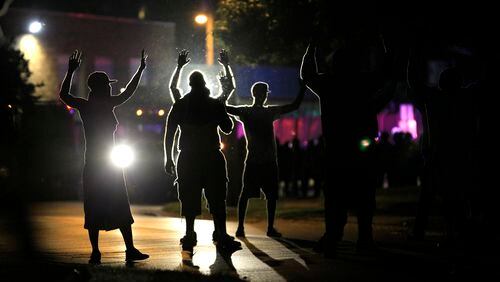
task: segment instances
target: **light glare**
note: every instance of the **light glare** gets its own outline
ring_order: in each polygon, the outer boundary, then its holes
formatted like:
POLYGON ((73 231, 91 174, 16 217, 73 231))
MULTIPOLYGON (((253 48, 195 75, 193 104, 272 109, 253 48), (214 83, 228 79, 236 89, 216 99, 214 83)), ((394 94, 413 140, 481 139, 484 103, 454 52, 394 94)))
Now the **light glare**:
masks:
POLYGON ((133 151, 131 147, 123 144, 121 144, 113 147, 113 148, 110 155, 112 163, 116 166, 121 168, 125 168, 129 166, 133 163, 134 159, 134 155, 133 151))
POLYGON ((30 23, 29 28, 29 32, 32 33, 37 33, 41 31, 42 29, 42 23, 41 23, 38 21, 34 21, 30 23))
POLYGON ((206 15, 200 14, 195 17, 195 21, 196 23, 201 25, 207 23, 208 19, 208 17, 206 15))

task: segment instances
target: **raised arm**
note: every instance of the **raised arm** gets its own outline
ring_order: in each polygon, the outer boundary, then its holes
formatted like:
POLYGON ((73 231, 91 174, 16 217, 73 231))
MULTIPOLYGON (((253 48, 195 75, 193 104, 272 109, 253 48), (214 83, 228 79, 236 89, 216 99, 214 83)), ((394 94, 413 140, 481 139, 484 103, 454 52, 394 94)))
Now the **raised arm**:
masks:
POLYGON ((294 111, 298 109, 304 97, 306 89, 306 84, 303 80, 299 79, 299 82, 300 86, 299 91, 295 99, 292 103, 280 106, 278 106, 270 107, 276 111, 276 115, 277 117, 280 115, 288 113, 294 111))
POLYGON ((319 84, 320 79, 324 76, 318 73, 316 57, 316 51, 317 47, 311 44, 309 44, 303 57, 300 69, 300 78, 304 81, 306 81, 307 87, 312 91, 318 96, 322 94, 319 90, 319 84))
POLYGON ((68 70, 63 81, 60 91, 59 96, 61 101, 67 105, 74 108, 79 108, 80 106, 85 100, 81 98, 75 97, 70 94, 70 91, 73 74, 80 65, 81 63, 81 57, 82 53, 76 49, 69 58, 68 65, 68 70))
POLYGON ((143 72, 146 67, 146 61, 148 56, 143 49, 141 53, 141 63, 138 69, 132 78, 127 85, 125 89, 121 94, 116 96, 112 96, 113 102, 113 104, 118 105, 122 104, 128 100, 135 92, 138 86, 143 72))
POLYGON ((180 73, 183 67, 190 62, 190 59, 188 59, 189 51, 188 51, 184 49, 179 52, 178 57, 177 66, 173 74, 171 79, 170 86, 171 97, 174 103, 178 101, 181 97, 180 91, 178 88, 178 82, 180 75, 180 73))
POLYGON ((164 151, 165 167, 165 171, 167 174, 174 175, 175 173, 175 165, 173 161, 174 157, 173 151, 173 147, 175 136, 178 126, 178 119, 174 105, 170 111, 166 121, 166 125, 164 139, 164 151))
POLYGON ((231 68, 230 69, 229 62, 229 56, 227 51, 223 49, 222 49, 219 54, 218 62, 224 67, 224 72, 221 72, 221 74, 219 80, 221 86, 223 91, 221 95, 220 95, 218 99, 224 103, 226 102, 235 89, 235 83, 231 68))

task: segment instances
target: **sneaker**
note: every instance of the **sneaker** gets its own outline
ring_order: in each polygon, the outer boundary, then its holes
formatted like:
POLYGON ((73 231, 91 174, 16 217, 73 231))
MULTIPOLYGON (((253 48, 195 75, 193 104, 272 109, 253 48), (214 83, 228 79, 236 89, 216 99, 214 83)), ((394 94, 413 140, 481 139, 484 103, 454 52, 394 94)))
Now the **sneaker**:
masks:
POLYGON ((230 236, 226 234, 223 238, 219 238, 219 239, 217 242, 217 248, 220 248, 228 250, 234 250, 241 249, 241 243, 237 241, 235 241, 234 237, 230 236))
MULTIPOLYGON (((215 231, 212 233, 212 238, 214 243, 217 243, 218 239, 218 237, 215 231)), ((227 234, 225 235, 227 236, 231 239, 233 240, 235 239, 234 237, 227 234)))
POLYGON ((101 253, 98 251, 93 251, 91 254, 90 258, 88 262, 90 264, 97 265, 101 264, 101 253))
POLYGON ((187 234, 182 238, 180 240, 183 250, 190 250, 195 246, 197 245, 197 236, 196 232, 192 232, 194 233, 187 234))
POLYGON ((270 228, 272 229, 268 229, 267 234, 268 237, 278 237, 276 238, 282 237, 282 234, 278 232, 275 228, 270 228))
POLYGON ((236 237, 245 237, 245 232, 243 228, 238 228, 235 234, 236 237))
POLYGON ((134 248, 135 249, 130 250, 126 250, 126 261, 128 262, 133 261, 144 260, 150 257, 149 256, 149 255, 141 253, 140 251, 134 248))

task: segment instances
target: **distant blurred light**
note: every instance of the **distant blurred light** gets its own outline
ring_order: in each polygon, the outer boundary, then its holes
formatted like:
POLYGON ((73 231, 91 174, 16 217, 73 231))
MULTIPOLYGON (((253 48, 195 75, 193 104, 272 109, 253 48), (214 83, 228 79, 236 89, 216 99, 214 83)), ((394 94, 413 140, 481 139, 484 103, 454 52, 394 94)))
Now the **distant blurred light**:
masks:
POLYGON ((12 109, 12 105, 10 104, 8 104, 8 108, 11 109, 12 109))
POLYGON ((371 144, 372 143, 371 139, 367 138, 365 138, 361 140, 359 146, 360 144, 360 150, 362 151, 366 151, 371 144))
POLYGON ((200 14, 195 17, 195 21, 196 23, 201 25, 207 23, 208 19, 208 17, 207 16, 203 14, 200 14))
POLYGON ((160 109, 157 114, 159 115, 157 116, 161 116, 159 117, 164 116, 165 112, 163 109, 160 109))
POLYGON ((220 148, 223 150, 225 148, 225 144, 221 142, 220 143, 220 148))
POLYGON ((41 22, 37 21, 34 21, 30 23, 29 28, 29 32, 32 33, 37 33, 41 31, 43 26, 41 22))
POLYGON ((110 155, 112 163, 118 167, 123 168, 130 166, 133 163, 134 159, 134 154, 132 148, 129 146, 124 144, 120 144, 113 147, 113 148, 110 155))
POLYGON ((127 88, 120 88, 120 93, 124 92, 126 89, 127 88))
POLYGON ((72 109, 72 107, 67 105, 66 104, 66 108, 68 111, 72 109))
POLYGON ((136 116, 142 116, 143 114, 143 110, 141 109, 137 109, 136 112, 136 116))
POLYGON ((138 17, 140 20, 144 20, 146 17, 146 8, 143 6, 141 6, 138 12, 138 17))

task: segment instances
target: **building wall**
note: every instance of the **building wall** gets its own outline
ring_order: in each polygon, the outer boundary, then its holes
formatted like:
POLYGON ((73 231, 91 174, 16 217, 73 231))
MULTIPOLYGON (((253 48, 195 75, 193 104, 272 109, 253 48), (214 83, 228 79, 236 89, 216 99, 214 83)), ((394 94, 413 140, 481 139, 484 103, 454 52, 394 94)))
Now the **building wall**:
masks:
POLYGON ((168 82, 171 70, 175 65, 175 23, 153 22, 91 15, 87 14, 62 13, 34 10, 11 9, 2 20, 2 26, 6 35, 14 40, 30 61, 30 68, 33 72, 32 81, 45 84, 37 90, 37 94, 41 96, 42 101, 56 101, 60 84, 67 68, 67 58, 76 49, 83 50, 83 60, 82 65, 75 75, 73 93, 78 96, 86 97, 88 90, 86 86, 86 79, 89 73, 95 70, 105 70, 111 77, 119 80, 114 89, 114 94, 119 93, 120 88, 125 86, 140 62, 140 52, 144 48, 150 56, 148 68, 144 76, 143 87, 155 93, 168 91, 168 82), (29 23, 35 20, 42 22, 43 26, 42 31, 33 35, 28 32, 29 23))

